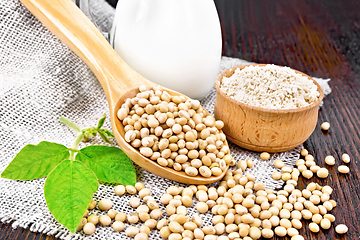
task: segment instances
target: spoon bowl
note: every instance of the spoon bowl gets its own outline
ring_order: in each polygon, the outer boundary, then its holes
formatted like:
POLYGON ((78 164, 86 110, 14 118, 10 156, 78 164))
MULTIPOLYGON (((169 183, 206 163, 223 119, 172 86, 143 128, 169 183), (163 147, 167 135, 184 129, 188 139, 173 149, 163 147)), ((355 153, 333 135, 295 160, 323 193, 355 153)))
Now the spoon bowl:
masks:
MULTIPOLYGON (((121 148, 126 154, 131 159, 138 165, 146 170, 164 178, 170 179, 179 182, 190 184, 207 184, 215 182, 221 180, 224 176, 228 167, 222 174, 218 176, 214 176, 207 178, 200 176, 191 176, 187 175, 184 171, 177 171, 172 168, 168 167, 164 167, 160 165, 155 161, 143 156, 138 150, 134 148, 128 143, 124 140, 125 132, 124 127, 120 120, 116 116, 117 111, 118 111, 127 98, 133 97, 140 91, 136 88, 127 92, 121 96, 117 102, 114 107, 114 117, 112 121, 112 126, 113 132, 121 148)), ((177 96, 184 95, 175 91, 164 88, 171 96, 177 96)), ((226 145, 228 144, 226 141, 226 145)))
MULTIPOLYGON (((139 151, 126 142, 124 138, 125 134, 124 126, 117 117, 117 112, 126 99, 133 97, 138 93, 138 89, 142 85, 153 87, 157 85, 143 77, 126 64, 114 50, 99 31, 74 3, 70 0, 59 0, 55 1, 47 0, 20 0, 28 9, 36 17, 55 35, 86 63, 96 76, 105 92, 108 102, 113 132, 120 147, 132 161, 148 171, 160 176, 166 178, 179 182, 190 184, 209 184, 221 180, 224 176, 228 167, 220 175, 207 178, 200 176, 189 176, 183 171, 177 171, 168 167, 163 167, 148 158, 141 155, 139 151)), ((164 88, 171 95, 184 95, 177 92, 164 88)))

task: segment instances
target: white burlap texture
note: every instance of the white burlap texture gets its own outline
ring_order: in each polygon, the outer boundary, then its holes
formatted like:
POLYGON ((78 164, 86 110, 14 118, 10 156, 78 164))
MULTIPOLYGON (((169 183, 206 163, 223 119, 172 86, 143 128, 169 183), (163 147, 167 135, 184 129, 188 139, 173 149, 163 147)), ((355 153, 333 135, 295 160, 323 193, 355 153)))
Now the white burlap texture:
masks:
MULTIPOLYGON (((24 6, 16 0, 0 0, 0 158, 0 173, 4 170, 19 151, 27 144, 36 144, 42 141, 50 141, 70 146, 74 140, 76 134, 58 120, 62 116, 68 118, 83 127, 95 126, 99 118, 105 113, 109 116, 108 107, 105 95, 97 79, 85 64, 70 50, 42 25, 24 6)), ((61 239, 127 239, 124 232, 116 232, 110 227, 97 227, 95 234, 86 237, 82 232, 72 234, 55 220, 49 211, 46 205, 43 192, 44 179, 29 181, 17 181, 0 178, 0 222, 11 223, 14 228, 18 227, 29 228, 33 231, 55 236, 61 239)), ((246 171, 256 175, 256 181, 262 181, 266 183, 266 187, 275 189, 281 187, 284 182, 272 180, 271 175, 275 169, 272 162, 276 159, 282 159, 287 165, 292 166, 299 157, 299 152, 302 146, 287 152, 272 155, 269 161, 260 161, 259 154, 242 149, 231 143, 230 147, 233 157, 237 160, 254 159, 254 167, 246 171)), ((146 187, 150 188, 155 199, 158 200, 168 187, 175 184, 182 185, 159 177, 136 166, 138 180, 144 183, 146 187)), ((99 189, 94 196, 95 200, 110 198, 114 203, 114 207, 117 211, 129 213, 135 211, 128 204, 130 196, 119 197, 114 195, 114 185, 100 185, 99 189)), ((101 0, 95 3, 97 10, 94 14, 98 24, 111 22, 114 9, 101 0)), ((223 57, 219 72, 231 67, 249 63, 243 60, 223 57)), ((216 93, 215 88, 200 102, 212 114, 216 93)), ((317 79, 326 94, 331 92, 326 79, 317 79)), ((204 225, 211 225, 211 214, 199 214, 204 221, 204 225)), ((151 231, 149 239, 161 239, 157 231, 151 231)), ((104 144, 101 138, 97 138, 86 144, 104 144)), ((187 210, 190 216, 198 211, 192 207, 187 210)), ((108 118, 105 123, 105 127, 110 129, 110 123, 108 118)), ((96 209, 90 212, 101 214, 96 209)), ((111 144, 117 146, 116 140, 111 144)), ((166 209, 161 204, 161 210, 166 209)), ((80 147, 87 145, 82 143, 80 147)))

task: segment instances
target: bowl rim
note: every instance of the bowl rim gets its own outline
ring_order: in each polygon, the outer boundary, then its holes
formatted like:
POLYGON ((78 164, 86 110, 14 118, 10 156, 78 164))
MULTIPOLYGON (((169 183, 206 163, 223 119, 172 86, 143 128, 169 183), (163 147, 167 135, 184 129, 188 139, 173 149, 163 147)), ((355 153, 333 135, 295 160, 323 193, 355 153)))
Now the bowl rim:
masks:
MULTIPOLYGON (((320 95, 317 100, 307 106, 299 108, 283 109, 271 109, 254 106, 238 101, 230 97, 224 92, 220 89, 220 85, 222 80, 226 73, 230 71, 234 71, 239 68, 241 70, 242 70, 246 67, 251 66, 265 66, 270 64, 248 64, 246 65, 241 65, 232 67, 225 70, 218 75, 216 79, 215 85, 217 93, 219 94, 226 99, 235 104, 258 111, 262 112, 271 113, 278 113, 276 114, 285 113, 293 113, 305 111, 313 108, 318 106, 321 102, 323 100, 324 94, 322 89, 320 85, 311 77, 306 74, 295 69, 291 68, 289 68, 293 70, 297 73, 307 77, 316 85, 318 89, 317 89, 320 94, 320 95)), ((279 67, 283 67, 285 66, 281 66, 273 64, 271 64, 279 67)))

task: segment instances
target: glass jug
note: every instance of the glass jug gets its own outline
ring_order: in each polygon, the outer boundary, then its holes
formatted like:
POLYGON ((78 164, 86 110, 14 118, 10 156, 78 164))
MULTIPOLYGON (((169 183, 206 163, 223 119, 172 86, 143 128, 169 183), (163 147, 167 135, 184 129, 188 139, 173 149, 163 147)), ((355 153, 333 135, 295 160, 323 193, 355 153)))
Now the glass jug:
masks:
POLYGON ((116 51, 133 69, 146 78, 151 81, 184 94, 192 98, 200 99, 206 95, 214 85, 215 80, 218 73, 221 56, 222 41, 220 24, 216 8, 213 0, 119 0, 117 4, 114 19, 110 33, 110 43, 116 51))

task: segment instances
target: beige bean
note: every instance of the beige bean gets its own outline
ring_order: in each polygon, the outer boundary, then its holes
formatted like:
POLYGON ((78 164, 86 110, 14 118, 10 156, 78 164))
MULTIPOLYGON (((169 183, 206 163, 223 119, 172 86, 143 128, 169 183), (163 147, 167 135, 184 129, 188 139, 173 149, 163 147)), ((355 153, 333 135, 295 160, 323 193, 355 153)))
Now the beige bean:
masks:
POLYGON ((331 223, 329 219, 325 218, 321 220, 320 224, 321 228, 325 229, 329 229, 331 227, 331 223))
POLYGON ((302 176, 308 179, 309 179, 313 176, 313 172, 309 170, 306 170, 302 172, 302 176))
POLYGON ((324 131, 328 131, 330 127, 330 123, 326 122, 323 122, 321 125, 321 129, 324 131))
POLYGON ((335 165, 335 158, 332 156, 326 156, 325 159, 325 163, 328 165, 335 165))
POLYGON ((275 171, 272 175, 272 177, 274 180, 278 180, 281 179, 282 175, 281 172, 279 172, 275 171))
POLYGON ((309 154, 306 156, 305 157, 305 161, 314 161, 314 156, 309 154))
POLYGON ((109 199, 104 199, 100 200, 98 204, 98 208, 103 211, 107 211, 108 210, 113 206, 113 202, 109 199))
POLYGON ((169 204, 170 200, 174 199, 173 198, 173 196, 171 194, 167 193, 163 194, 160 198, 160 202, 165 205, 169 204))
POLYGON ((260 155, 260 157, 262 160, 266 160, 270 159, 270 154, 266 152, 262 152, 260 155))
POLYGON ((325 178, 329 175, 329 171, 325 168, 320 168, 316 173, 319 178, 325 178))
POLYGON ((265 238, 272 238, 274 235, 274 233, 271 229, 265 228, 261 230, 261 235, 265 238))
POLYGON ((93 223, 95 226, 99 221, 99 217, 97 215, 93 214, 92 214, 87 218, 87 222, 89 223, 93 223))
POLYGON ((155 219, 159 219, 162 215, 162 211, 159 209, 155 209, 151 211, 150 214, 150 218, 155 219))
POLYGON ((279 225, 287 229, 291 227, 292 226, 291 222, 287 219, 281 219, 279 224, 281 224, 279 225))
POLYGON ((302 222, 298 219, 292 219, 291 222, 292 226, 297 229, 301 229, 302 227, 302 222))
POLYGON ((203 222, 199 215, 195 214, 191 217, 191 221, 197 224, 198 227, 201 227, 203 223, 203 222))
POLYGON ((196 228, 194 231, 194 237, 197 239, 203 239, 205 235, 201 229, 200 228, 196 228))
POLYGON ((183 239, 181 234, 179 233, 171 233, 168 237, 169 240, 182 240, 183 239))
POLYGON ((143 232, 139 232, 139 233, 135 235, 134 240, 147 240, 148 238, 148 234, 143 232))
POLYGON ((125 194, 126 191, 125 186, 121 185, 117 185, 115 188, 115 194, 119 196, 123 196, 121 195, 125 194))
POLYGON ((185 227, 183 228, 187 230, 194 231, 198 226, 197 227, 196 223, 192 222, 185 222, 183 226, 185 227))
POLYGON ((284 237, 287 233, 287 232, 286 228, 285 228, 281 226, 277 226, 274 230, 274 231, 277 236, 284 237))
POLYGON ((284 162, 282 160, 278 159, 274 161, 274 166, 280 169, 283 167, 284 167, 284 162))
POLYGON ((344 224, 339 224, 335 227, 335 231, 339 234, 344 234, 348 231, 348 227, 344 224))
POLYGON ((133 212, 128 215, 127 216, 127 221, 130 223, 134 224, 138 222, 139 221, 139 217, 137 213, 135 212, 133 212))
POLYGON ((128 236, 133 237, 137 234, 139 233, 139 229, 133 226, 129 226, 125 231, 125 232, 128 236))
POLYGON ((206 213, 208 210, 208 205, 204 202, 198 202, 196 205, 196 209, 197 209, 199 213, 206 213))
POLYGON ((180 233, 182 229, 182 227, 178 222, 174 221, 170 222, 168 226, 171 232, 176 233, 180 233))
POLYGON ((114 209, 110 209, 109 211, 108 209, 107 215, 112 219, 114 219, 117 214, 117 211, 114 209))
POLYGON ((326 214, 322 217, 329 219, 331 221, 329 222, 334 222, 335 220, 335 216, 331 214, 326 214))
POLYGON ((218 214, 222 215, 226 215, 228 212, 228 206, 224 204, 222 204, 218 207, 217 212, 218 214))
POLYGON ((95 231, 95 225, 93 223, 89 222, 85 224, 83 228, 83 230, 86 235, 90 235, 94 233, 95 231))
POLYGON ((349 167, 345 166, 346 165, 342 165, 338 167, 338 171, 341 173, 345 174, 349 173, 350 170, 349 167))
POLYGON ((192 240, 194 237, 194 233, 192 231, 188 230, 184 230, 181 234, 183 238, 181 239, 185 240, 183 239, 187 240, 185 239, 192 240))
POLYGON ((291 173, 292 172, 292 168, 287 166, 285 166, 281 168, 282 172, 285 173, 291 173))
POLYGON ((308 150, 306 149, 302 149, 300 152, 301 156, 302 156, 306 157, 304 156, 308 155, 308 150))
POLYGON ((198 170, 194 167, 186 167, 185 169, 185 173, 190 176, 197 176, 198 174, 198 170))
POLYGON ((275 227, 279 225, 280 221, 280 220, 278 216, 273 216, 269 219, 273 227, 275 227))
POLYGON ((174 214, 175 214, 176 210, 176 207, 175 206, 171 204, 172 205, 167 205, 165 210, 168 215, 170 216, 174 214))
POLYGON ((308 210, 305 210, 305 209, 301 211, 302 215, 303 218, 307 220, 311 219, 313 214, 308 210))
POLYGON ((342 159, 345 163, 349 163, 350 161, 350 156, 348 154, 344 153, 343 155, 342 153, 342 159))
POLYGON ((171 232, 168 226, 166 226, 160 229, 160 236, 166 239, 168 239, 171 233, 171 232))
POLYGON ((311 222, 309 225, 309 230, 312 232, 316 233, 320 231, 320 229, 317 223, 311 222))
POLYGON ((245 214, 241 216, 241 220, 243 223, 247 223, 250 224, 254 222, 254 217, 250 214, 245 214))
POLYGON ((191 197, 188 195, 184 195, 181 200, 183 205, 186 207, 190 207, 191 206, 193 202, 192 197, 191 197))
POLYGON ((202 228, 202 232, 203 231, 205 235, 211 235, 215 234, 215 228, 211 226, 206 226, 202 228))
POLYGON ((293 227, 287 229, 287 235, 291 237, 294 236, 299 235, 299 231, 295 228, 291 228, 293 227))
POLYGON ((154 219, 149 219, 145 221, 144 225, 150 228, 150 229, 154 229, 156 226, 157 225, 157 221, 154 219))
MULTIPOLYGON (((316 173, 320 170, 320 174, 324 174, 324 172, 320 166, 314 165, 310 167, 310 171, 313 171, 311 172, 316 173)), ((317 174, 318 176, 319 178, 319 174, 317 174)))
POLYGON ((283 173, 281 177, 282 180, 285 181, 289 181, 287 180, 291 179, 291 174, 287 172, 285 173, 283 173))
POLYGON ((123 212, 119 212, 121 213, 116 214, 115 219, 115 221, 119 221, 124 222, 126 219, 126 214, 123 212))
POLYGON ((123 230, 125 226, 123 222, 121 221, 116 221, 112 224, 112 228, 116 231, 121 231, 123 230))
POLYGON ((257 227, 251 227, 249 231, 249 236, 253 239, 259 239, 261 236, 261 230, 257 227))

